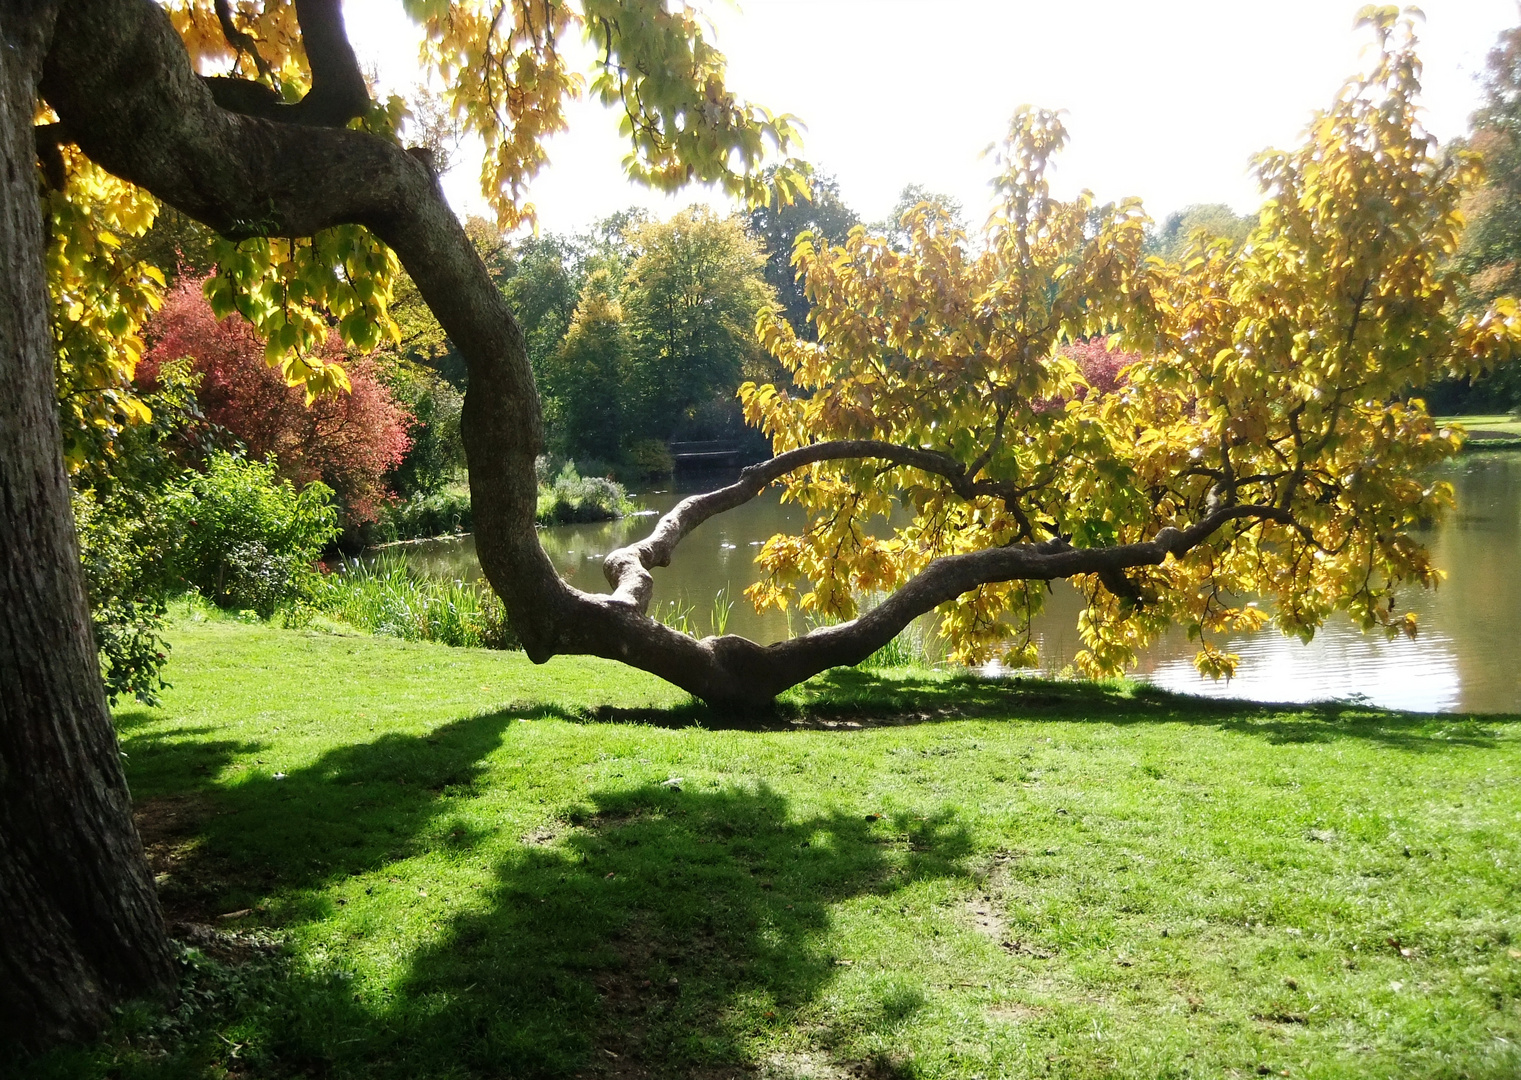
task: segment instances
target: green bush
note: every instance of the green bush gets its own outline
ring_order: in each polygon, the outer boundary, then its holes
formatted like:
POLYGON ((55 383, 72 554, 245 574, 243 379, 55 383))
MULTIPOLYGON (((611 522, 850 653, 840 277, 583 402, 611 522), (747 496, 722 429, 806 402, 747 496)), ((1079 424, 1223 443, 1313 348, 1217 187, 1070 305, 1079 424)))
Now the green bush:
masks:
POLYGON ((274 461, 253 462, 218 451, 209 457, 205 474, 188 471, 169 486, 163 498, 165 520, 178 542, 169 557, 179 579, 221 607, 252 611, 268 619, 277 608, 307 600, 318 580, 313 565, 339 531, 331 490, 321 483, 310 483, 299 491, 277 475, 274 461))
POLYGON ((323 578, 314 595, 316 607, 360 629, 409 641, 432 641, 452 646, 515 650, 521 646, 507 621, 505 607, 494 592, 482 585, 457 580, 439 581, 417 574, 403 559, 387 554, 371 562, 347 561, 339 570, 323 578))
POLYGON ((386 543, 400 540, 417 539, 469 532, 473 526, 472 504, 468 490, 462 487, 449 487, 440 490, 415 494, 410 498, 387 507, 382 512, 379 520, 367 533, 367 540, 372 543, 386 543))
POLYGON ((670 476, 674 472, 675 462, 673 455, 664 441, 657 439, 642 439, 634 441, 630 446, 627 455, 629 467, 638 478, 643 479, 657 478, 670 476))
POLYGON ((541 524, 548 525, 602 521, 620 518, 635 509, 622 485, 613 480, 596 477, 581 477, 572 462, 567 462, 548 489, 540 482, 536 520, 541 524))
POLYGON ((157 704, 157 691, 167 685, 160 675, 170 647, 162 636, 168 598, 178 587, 166 557, 179 543, 163 511, 161 491, 199 451, 203 420, 195 395, 199 379, 186 360, 162 364, 153 390, 142 397, 152 414, 147 422, 127 425, 114 436, 111 453, 91 457, 74 476, 73 509, 92 626, 107 697, 113 705, 122 697, 132 697, 148 705, 157 704))
POLYGON ((155 502, 131 497, 121 489, 110 499, 92 488, 74 493, 73 507, 94 638, 98 650, 106 693, 112 705, 127 695, 149 705, 158 704, 157 691, 168 685, 160 675, 170 647, 162 636, 169 589, 165 555, 175 545, 155 502))
MULTIPOLYGON (((609 479, 581 476, 574 463, 565 463, 556 475, 546 457, 538 462, 538 495, 537 520, 544 525, 590 522, 616 519, 636 509, 622 485, 609 479)), ((364 531, 364 539, 369 545, 471 532, 473 528, 472 504, 468 489, 463 486, 451 486, 432 492, 420 492, 385 509, 377 522, 364 531)))

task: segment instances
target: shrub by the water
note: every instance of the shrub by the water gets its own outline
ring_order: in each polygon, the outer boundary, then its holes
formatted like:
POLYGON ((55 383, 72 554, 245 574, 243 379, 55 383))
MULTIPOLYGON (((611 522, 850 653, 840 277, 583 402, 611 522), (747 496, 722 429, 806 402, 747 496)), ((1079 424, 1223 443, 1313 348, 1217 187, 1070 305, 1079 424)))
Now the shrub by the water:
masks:
POLYGON ((378 521, 369 531, 369 542, 380 543, 458 534, 473 531, 472 499, 465 487, 449 487, 430 492, 420 492, 405 500, 394 503, 383 510, 378 521))
POLYGON ((519 648, 500 599, 485 585, 458 580, 440 581, 419 574, 400 558, 388 553, 371 562, 347 561, 337 571, 324 577, 314 596, 317 608, 360 629, 409 641, 430 641, 452 646, 497 649, 519 648))
POLYGON ((537 509, 537 522, 547 525, 577 523, 611 520, 622 517, 635 510, 622 485, 610 479, 580 476, 573 462, 567 462, 550 485, 540 484, 537 509))
MULTIPOLYGON (((430 492, 420 492, 405 500, 393 503, 382 511, 377 522, 367 527, 363 535, 367 542, 375 544, 465 533, 473 530, 473 515, 469 490, 461 484, 430 492)), ((612 480, 594 476, 582 478, 574 463, 565 463, 559 474, 540 475, 536 518, 541 526, 604 521, 620 518, 636 509, 622 485, 612 480)))
POLYGON ((338 534, 338 517, 329 487, 315 481, 299 490, 278 475, 276 463, 249 461, 219 451, 209 457, 205 474, 188 471, 166 489, 163 499, 165 524, 177 541, 168 558, 178 579, 222 607, 256 612, 261 618, 269 618, 277 608, 301 602, 310 596, 317 579, 314 567, 323 550, 338 534))

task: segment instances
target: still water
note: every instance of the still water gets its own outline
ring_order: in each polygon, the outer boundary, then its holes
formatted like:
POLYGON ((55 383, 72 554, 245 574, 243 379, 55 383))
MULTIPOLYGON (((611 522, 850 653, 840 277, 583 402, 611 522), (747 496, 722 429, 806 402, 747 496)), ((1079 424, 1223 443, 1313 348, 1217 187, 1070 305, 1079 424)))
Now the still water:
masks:
MULTIPOLYGON (((1228 638, 1224 646, 1242 657, 1237 677, 1228 684, 1201 678, 1191 665, 1196 647, 1177 629, 1143 652, 1135 674, 1163 687, 1198 694, 1293 702, 1355 697, 1385 707, 1426 711, 1521 712, 1521 452, 1466 454, 1443 471, 1456 490, 1457 512, 1422 537, 1449 578, 1436 591, 1411 590, 1402 597, 1400 609, 1418 612, 1421 631, 1417 641, 1362 634, 1343 618, 1333 619, 1308 646, 1271 629, 1228 638)), ((699 633, 712 632, 716 597, 733 601, 726 630, 766 643, 805 629, 796 615, 756 614, 741 592, 761 576, 753 561, 760 544, 773 533, 800 529, 804 518, 796 506, 782 505, 775 491, 701 525, 679 545, 670 567, 655 570, 654 615, 682 611, 699 633)), ((543 545, 567 582, 585 591, 608 591, 600 562, 610 551, 645 534, 654 524, 653 514, 615 522, 540 530, 543 545)), ((1061 671, 1080 647, 1075 626, 1080 600, 1072 588, 1058 582, 1035 629, 1044 670, 1061 671)), ((479 577, 472 536, 394 547, 423 571, 439 577, 479 577)), ((641 493, 637 500, 652 511, 664 512, 682 496, 673 490, 641 493)))

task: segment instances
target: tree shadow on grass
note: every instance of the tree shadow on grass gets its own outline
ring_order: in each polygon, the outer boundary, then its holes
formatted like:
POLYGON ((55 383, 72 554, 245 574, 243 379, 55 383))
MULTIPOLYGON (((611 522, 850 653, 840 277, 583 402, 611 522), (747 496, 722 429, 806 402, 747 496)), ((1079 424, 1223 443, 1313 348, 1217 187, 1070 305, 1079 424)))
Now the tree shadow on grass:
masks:
MULTIPOLYGON (((295 895, 410 857, 426 845, 441 841, 434 824, 460 800, 474 796, 485 759, 501 744, 504 732, 514 720, 561 714, 551 709, 499 712, 456 721, 419 736, 386 732, 370 742, 334 748, 308 766, 283 769, 274 757, 246 764, 247 755, 266 753, 261 743, 185 739, 191 729, 137 733, 129 722, 120 735, 134 792, 134 808, 170 923, 215 921, 216 916, 262 903, 272 889, 295 895)), ((275 915, 284 922, 322 915, 289 898, 275 915)), ((443 842, 459 841, 458 830, 445 828, 443 842)))
MULTIPOLYGON (((873 820, 838 813, 795 819, 785 798, 767 787, 688 793, 655 787, 597 793, 570 815, 565 831, 542 846, 526 846, 499 863, 496 885, 481 908, 454 920, 429 947, 416 954, 401 992, 416 1000, 448 1001, 418 1033, 403 1074, 423 1069, 439 1048, 448 1047, 469 1076, 586 1074, 627 1077, 743 1074, 751 1038, 799 1026, 800 1017, 854 958, 830 953, 832 906, 855 897, 888 895, 920 879, 963 876, 971 838, 947 813, 934 820, 873 820)), ((897 1018, 902 1002, 884 1002, 883 1013, 897 1018)))
MULTIPOLYGON (((180 935, 217 951, 206 926, 245 931, 264 925, 323 940, 342 903, 371 904, 383 932, 411 951, 387 986, 352 979, 333 944, 288 961, 266 989, 235 1006, 239 1014, 202 1042, 238 1075, 359 1077, 740 1076, 757 1065, 746 1057, 756 1036, 796 1027, 809 1007, 854 958, 830 953, 832 906, 855 897, 885 896, 923 879, 965 876, 971 838, 950 812, 928 818, 826 813, 799 818, 784 795, 764 786, 695 791, 662 784, 592 792, 577 801, 548 800, 539 826, 518 837, 470 826, 467 805, 487 791, 488 760, 528 713, 507 711, 455 721, 423 736, 387 734, 364 744, 337 748, 275 780, 273 772, 238 773, 232 766, 243 745, 181 738, 184 731, 123 733, 137 761, 151 761, 156 783, 144 804, 181 800, 170 864, 157 863, 166 910, 180 935), (434 907, 386 869, 414 856, 442 851, 467 874, 430 885, 434 907), (219 756, 218 782, 199 771, 219 756)), ((899 1023, 913 1002, 883 999, 882 1024, 899 1023)), ((220 955, 237 957, 236 938, 220 955)), ((895 1075, 889 1062, 871 1075, 895 1075)))
POLYGON ((1409 713, 1350 702, 1271 704, 1238 699, 1203 698, 1130 681, 1058 681, 1023 677, 990 679, 971 675, 881 674, 854 668, 836 668, 822 674, 781 697, 774 712, 742 715, 721 711, 695 701, 667 709, 599 708, 580 717, 581 721, 648 724, 662 727, 760 731, 854 729, 973 720, 1043 720, 1121 725, 1171 723, 1205 726, 1254 735, 1273 743, 1327 743, 1350 737, 1422 753, 1459 747, 1487 748, 1496 745, 1496 729, 1517 724, 1521 716, 1409 713))

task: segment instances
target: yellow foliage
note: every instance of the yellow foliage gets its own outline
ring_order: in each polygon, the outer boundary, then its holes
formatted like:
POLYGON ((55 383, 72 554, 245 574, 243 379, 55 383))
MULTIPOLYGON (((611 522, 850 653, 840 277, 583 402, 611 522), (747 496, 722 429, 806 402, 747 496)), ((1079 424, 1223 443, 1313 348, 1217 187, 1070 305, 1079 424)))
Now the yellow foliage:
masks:
POLYGON ((128 241, 143 234, 153 223, 158 204, 147 194, 105 172, 71 149, 64 149, 68 180, 63 190, 48 192, 46 209, 49 224, 46 260, 57 371, 57 388, 66 462, 72 471, 110 454, 121 428, 151 418, 148 410, 132 390, 132 378, 144 349, 140 333, 142 322, 161 302, 164 279, 160 270, 131 256, 128 241))
MULTIPOLYGON (((1232 506, 1257 506, 1292 519, 1234 518, 1182 557, 1128 571, 1120 596, 1093 578, 1074 580, 1085 597, 1078 668, 1094 676, 1123 670, 1164 627, 1181 622, 1201 643, 1200 672, 1229 677, 1239 659, 1209 643, 1208 635, 1275 625, 1307 639, 1335 609, 1364 627, 1414 634, 1414 618, 1394 614, 1399 587, 1434 584, 1440 576, 1410 530, 1451 506, 1451 488, 1428 479, 1430 466, 1457 450, 1458 435, 1434 427, 1421 401, 1405 395, 1442 373, 1479 371, 1511 358, 1521 344, 1521 309, 1506 297, 1478 315, 1460 316, 1451 261, 1461 223, 1458 201, 1475 168, 1467 156, 1444 156, 1417 122, 1418 67, 1409 25, 1385 8, 1367 11, 1380 46, 1369 74, 1348 83, 1294 151, 1266 151, 1255 164, 1265 197, 1255 228, 1239 247, 1199 234, 1175 263, 1142 256, 1145 216, 1135 201, 1100 206, 1088 192, 1066 201, 1051 196, 1046 169, 1067 136, 1056 113, 1022 108, 995 154, 1000 204, 975 245, 929 204, 904 217, 912 242, 903 253, 858 228, 840 248, 824 249, 805 236, 796 249, 819 337, 805 342, 774 316, 759 328, 763 342, 792 375, 798 392, 748 384, 739 391, 747 419, 764 427, 779 452, 824 439, 873 439, 944 452, 965 465, 984 493, 962 499, 944 477, 870 461, 825 462, 787 478, 785 495, 809 512, 803 535, 772 538, 759 558, 770 579, 750 594, 758 604, 823 606, 846 616, 866 582, 908 580, 934 558, 1018 543, 1062 542, 1093 549, 1144 541, 1232 506), (1112 394, 1093 393, 1059 347, 1097 333, 1116 333, 1143 356, 1112 394), (896 510, 890 539, 878 539, 868 523, 896 510)), ((1043 582, 988 584, 941 608, 940 627, 956 659, 974 663, 1001 654, 1029 663, 1028 621, 1042 606, 1043 582)))

